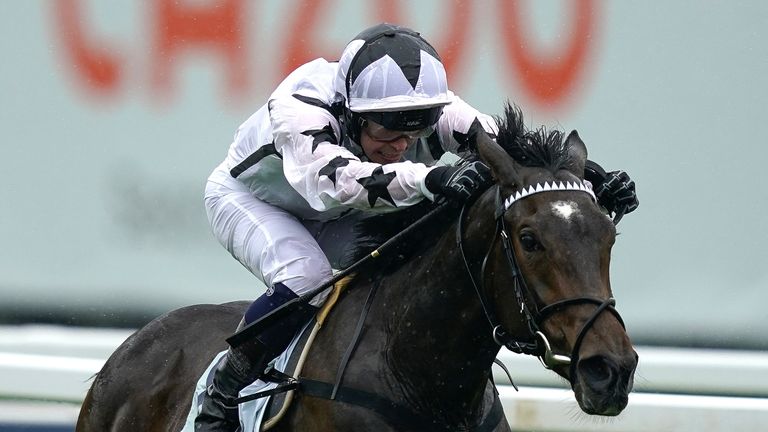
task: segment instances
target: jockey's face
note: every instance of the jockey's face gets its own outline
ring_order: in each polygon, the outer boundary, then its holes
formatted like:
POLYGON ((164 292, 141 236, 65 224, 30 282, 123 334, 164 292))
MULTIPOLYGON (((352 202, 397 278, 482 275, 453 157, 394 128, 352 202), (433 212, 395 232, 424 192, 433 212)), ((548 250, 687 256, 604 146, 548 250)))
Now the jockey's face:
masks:
POLYGON ((365 153, 372 162, 383 164, 398 162, 402 160, 404 154, 408 147, 414 143, 418 138, 426 136, 434 132, 434 127, 427 128, 423 130, 413 131, 395 131, 387 129, 376 123, 365 119, 363 124, 361 138, 361 145, 365 153))

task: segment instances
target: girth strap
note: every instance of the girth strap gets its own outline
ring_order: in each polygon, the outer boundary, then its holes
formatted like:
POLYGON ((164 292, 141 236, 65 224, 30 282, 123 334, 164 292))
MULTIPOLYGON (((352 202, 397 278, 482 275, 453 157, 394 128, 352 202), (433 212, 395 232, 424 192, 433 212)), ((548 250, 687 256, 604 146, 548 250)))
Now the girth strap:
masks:
POLYGON ((298 380, 293 377, 278 370, 271 366, 270 366, 261 377, 262 380, 269 382, 278 383, 276 387, 234 399, 236 404, 241 404, 253 400, 278 394, 297 389, 300 385, 298 380))
MULTIPOLYGON (((333 384, 304 378, 300 378, 300 391, 309 396, 338 401, 365 408, 375 412, 384 418, 391 425, 398 430, 439 431, 456 431, 455 427, 442 424, 413 412, 410 407, 404 405, 372 393, 343 386, 336 389, 335 398, 331 398, 334 388, 333 384)), ((468 430, 476 432, 492 432, 503 418, 503 409, 498 394, 494 387, 494 401, 490 413, 481 424, 468 430)))
POLYGON ((337 392, 341 385, 345 371, 350 359, 356 348, 359 342, 366 319, 371 307, 375 295, 381 283, 381 279, 379 277, 372 285, 362 310, 355 329, 353 337, 341 360, 339 367, 337 371, 336 379, 331 396, 331 399, 335 399, 337 392))

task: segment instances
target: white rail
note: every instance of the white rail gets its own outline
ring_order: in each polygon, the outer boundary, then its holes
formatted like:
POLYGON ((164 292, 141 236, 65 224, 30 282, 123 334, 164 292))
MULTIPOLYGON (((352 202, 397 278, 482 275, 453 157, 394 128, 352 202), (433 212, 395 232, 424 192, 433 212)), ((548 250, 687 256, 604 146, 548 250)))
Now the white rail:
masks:
POLYGON ((768 399, 643 393, 631 393, 628 408, 616 418, 591 417, 581 413, 570 390, 522 387, 518 393, 510 386, 498 386, 507 419, 515 430, 545 432, 669 432, 748 432, 765 430, 768 423, 768 399))
MULTIPOLYGON (((579 431, 747 431, 762 430, 768 422, 768 353, 733 351, 638 347, 640 358, 634 393, 630 396, 629 407, 617 418, 596 418, 582 414, 565 382, 541 366, 535 358, 504 352, 498 356, 508 367, 521 391, 515 392, 500 369, 495 367, 494 372, 508 420, 519 430, 556 431, 560 432, 579 431)), ((23 418, 40 421, 53 415, 60 421, 71 424, 90 383, 90 377, 99 370, 106 358, 131 332, 123 330, 83 329, 42 326, 0 327, 0 398, 25 400, 0 402, 0 423, 19 418, 19 410, 26 410, 23 418), (46 413, 42 416, 27 414, 35 410, 46 413), (34 401, 50 401, 59 403, 43 404, 34 401)))
MULTIPOLYGON (((768 397, 768 352, 702 349, 638 347, 639 361, 634 388, 638 392, 727 395, 732 396, 757 396, 768 397)), ((506 364, 516 384, 565 388, 565 381, 543 367, 536 358, 515 354, 505 350, 497 357, 506 364)), ((494 377, 498 383, 509 383, 508 379, 500 368, 494 367, 494 377)))

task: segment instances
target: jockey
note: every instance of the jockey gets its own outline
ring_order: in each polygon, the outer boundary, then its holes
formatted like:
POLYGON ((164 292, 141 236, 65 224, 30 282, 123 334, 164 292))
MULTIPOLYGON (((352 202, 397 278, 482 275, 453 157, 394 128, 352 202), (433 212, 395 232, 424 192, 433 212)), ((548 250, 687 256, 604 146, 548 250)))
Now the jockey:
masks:
MULTIPOLYGON (((492 118, 477 111, 448 90, 444 66, 434 48, 412 29, 382 23, 360 33, 345 48, 338 63, 317 59, 297 68, 274 91, 267 102, 238 128, 225 160, 210 174, 205 191, 205 208, 215 236, 230 253, 268 287, 267 292, 255 300, 245 313, 240 328, 328 280, 348 241, 355 218, 363 212, 389 212, 442 196, 454 201, 466 200, 491 177, 488 167, 476 160, 455 167, 439 162, 444 153, 461 154, 470 148, 470 142, 480 129, 494 135, 497 129, 492 118)), ((240 390, 262 375, 269 362, 284 350, 299 328, 307 323, 311 314, 294 313, 242 345, 230 348, 217 365, 195 425, 196 431, 235 430, 239 425, 237 406, 233 402, 240 390)), ((317 307, 325 301, 326 292, 309 302, 317 307)))
MULTIPOLYGON (((461 203, 490 181, 490 171, 482 162, 473 160, 454 166, 444 154, 462 155, 473 147, 475 136, 483 131, 494 136, 497 128, 493 118, 479 112, 448 90, 444 66, 434 48, 413 29, 382 23, 361 32, 345 48, 338 63, 317 59, 298 67, 273 92, 266 103, 239 127, 225 159, 209 176, 205 192, 205 206, 215 237, 233 256, 269 288, 247 308, 238 330, 330 279, 350 241, 355 220, 365 212, 388 212, 440 197, 461 203)), ((235 431, 240 425, 235 401, 239 391, 262 375, 268 363, 286 348, 297 331, 307 323, 315 311, 295 312, 243 344, 230 348, 217 364, 195 423, 195 431, 235 431)), ((604 207, 621 214, 634 210, 637 204, 633 182, 622 172, 606 173, 594 163, 585 172, 591 182, 602 187, 604 207)), ((319 308, 327 295, 326 291, 309 302, 319 308)))

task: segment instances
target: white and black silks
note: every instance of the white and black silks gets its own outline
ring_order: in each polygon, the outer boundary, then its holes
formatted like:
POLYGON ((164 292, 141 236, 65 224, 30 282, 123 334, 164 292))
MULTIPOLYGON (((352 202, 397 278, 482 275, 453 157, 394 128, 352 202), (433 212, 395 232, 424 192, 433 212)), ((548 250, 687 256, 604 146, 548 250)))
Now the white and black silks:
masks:
POLYGON ((359 51, 367 42, 357 39, 349 44, 339 63, 317 59, 298 68, 285 79, 270 96, 269 101, 239 127, 225 159, 210 175, 206 189, 206 209, 215 235, 230 253, 268 286, 280 281, 299 294, 327 276, 331 266, 326 262, 317 276, 317 262, 294 268, 297 260, 327 261, 326 256, 316 257, 318 253, 334 257, 334 247, 343 247, 338 234, 351 231, 347 222, 357 212, 388 212, 436 197, 425 187, 425 178, 446 152, 461 154, 468 149, 473 131, 480 128, 494 135, 497 129, 494 120, 470 106, 441 85, 445 72, 440 61, 424 50, 419 51, 419 67, 398 65, 398 56, 364 57, 359 51), (345 126, 348 110, 355 109, 362 115, 367 112, 396 112, 407 108, 440 109, 434 133, 411 144, 400 162, 383 165, 369 161, 356 141, 350 138, 345 126), (348 65, 356 56, 368 64, 357 69, 347 94, 348 65), (308 240, 323 247, 297 246, 308 240))

